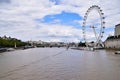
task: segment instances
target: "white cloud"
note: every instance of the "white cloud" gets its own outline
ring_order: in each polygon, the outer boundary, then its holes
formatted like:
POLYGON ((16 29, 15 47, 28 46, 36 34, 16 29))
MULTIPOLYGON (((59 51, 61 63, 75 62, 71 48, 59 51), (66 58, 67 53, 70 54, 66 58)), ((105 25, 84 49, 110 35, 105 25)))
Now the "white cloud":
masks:
MULTIPOLYGON (((24 1, 18 0, 7 0, 3 3, 0 3, 0 34, 1 36, 6 35, 15 37, 19 38, 23 40, 28 40, 33 39, 37 40, 41 39, 47 41, 79 41, 82 37, 81 29, 78 29, 72 26, 68 26, 57 24, 55 24, 61 22, 58 19, 53 22, 54 24, 51 25, 46 23, 36 22, 35 19, 42 19, 44 16, 49 15, 59 14, 63 11, 76 13, 83 17, 88 8, 93 5, 99 5, 105 14, 106 18, 105 20, 106 22, 106 28, 113 28, 114 30, 114 26, 119 23, 120 23, 120 9, 119 7, 120 1, 118 0, 111 1, 107 0, 61 0, 59 5, 55 5, 55 3, 54 2, 50 2, 50 0, 22 0, 24 1), (4 3, 7 1, 9 1, 9 3, 4 3)), ((98 21, 99 15, 96 13, 98 12, 91 11, 89 16, 88 19, 88 23, 86 24, 89 24, 95 20, 98 20, 96 23, 100 22, 98 21)), ((82 21, 77 21, 81 24, 79 25, 82 25, 82 21)), ((108 35, 107 31, 105 34, 108 35)), ((113 33, 115 32, 110 32, 113 33)))

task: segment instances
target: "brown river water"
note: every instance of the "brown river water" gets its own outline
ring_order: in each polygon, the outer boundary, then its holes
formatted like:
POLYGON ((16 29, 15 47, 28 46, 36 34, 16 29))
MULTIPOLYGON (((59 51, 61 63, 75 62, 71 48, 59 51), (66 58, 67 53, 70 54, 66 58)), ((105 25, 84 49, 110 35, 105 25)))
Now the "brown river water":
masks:
POLYGON ((0 54, 0 80, 120 80, 120 55, 116 54, 114 54, 114 51, 104 50, 89 51, 79 50, 74 50, 72 49, 66 50, 66 48, 31 48, 33 49, 19 50, 9 52, 1 53, 0 54))

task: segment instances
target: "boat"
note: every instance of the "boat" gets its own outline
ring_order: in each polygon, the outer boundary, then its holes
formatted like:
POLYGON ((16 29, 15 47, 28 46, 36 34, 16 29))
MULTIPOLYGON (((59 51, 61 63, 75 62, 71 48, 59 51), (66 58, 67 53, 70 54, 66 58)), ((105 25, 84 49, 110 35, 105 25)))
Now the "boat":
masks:
POLYGON ((5 48, 0 48, 0 52, 6 52, 8 50, 5 48))
POLYGON ((120 51, 116 51, 115 54, 120 54, 120 51))
POLYGON ((12 48, 8 48, 7 51, 14 51, 16 49, 12 48))

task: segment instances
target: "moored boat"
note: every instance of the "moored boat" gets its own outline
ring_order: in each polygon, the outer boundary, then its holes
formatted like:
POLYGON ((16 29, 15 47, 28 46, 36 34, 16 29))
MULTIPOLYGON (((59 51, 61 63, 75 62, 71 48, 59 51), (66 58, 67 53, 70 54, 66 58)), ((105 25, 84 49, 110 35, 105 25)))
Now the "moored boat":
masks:
POLYGON ((115 54, 120 54, 120 51, 116 51, 115 54))
POLYGON ((0 52, 4 52, 8 50, 5 48, 0 48, 0 52))

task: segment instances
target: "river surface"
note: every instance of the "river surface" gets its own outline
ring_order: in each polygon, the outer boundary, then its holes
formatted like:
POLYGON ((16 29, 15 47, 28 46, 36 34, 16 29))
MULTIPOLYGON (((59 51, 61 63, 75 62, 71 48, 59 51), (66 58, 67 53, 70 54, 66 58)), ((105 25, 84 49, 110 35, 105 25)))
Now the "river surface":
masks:
POLYGON ((74 50, 72 49, 67 50, 64 48, 30 48, 32 49, 20 50, 12 51, 10 52, 0 53, 0 80, 120 80, 120 55, 118 55, 114 54, 114 51, 99 50, 95 51, 74 50))

